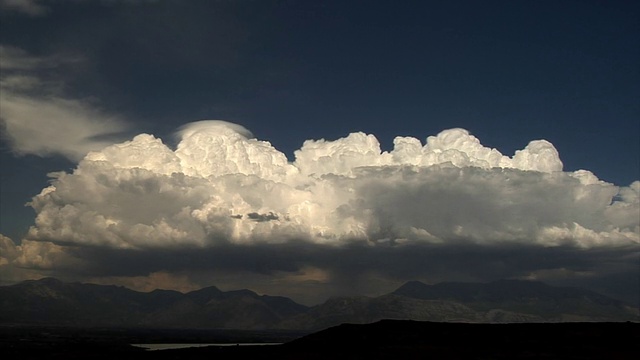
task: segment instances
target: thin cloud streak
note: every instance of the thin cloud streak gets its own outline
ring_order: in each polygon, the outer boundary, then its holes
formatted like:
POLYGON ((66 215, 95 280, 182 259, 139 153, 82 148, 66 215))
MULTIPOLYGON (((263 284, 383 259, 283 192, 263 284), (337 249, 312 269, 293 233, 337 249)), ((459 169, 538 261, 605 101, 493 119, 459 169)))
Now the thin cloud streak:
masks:
POLYGON ((59 56, 41 57, 31 56, 20 48, 0 46, 0 69, 3 75, 0 79, 0 119, 2 127, 2 135, 16 155, 29 155, 44 156, 61 155, 73 161, 79 161, 90 151, 102 149, 122 137, 122 133, 128 129, 128 125, 116 115, 108 114, 100 109, 92 100, 72 98, 65 95, 63 82, 52 78, 49 72, 63 64, 78 61, 77 59, 66 59, 59 56), (116 140, 106 140, 112 137, 116 140))
POLYGON ((11 11, 27 15, 33 17, 43 16, 47 14, 49 10, 47 7, 41 4, 42 1, 36 0, 0 0, 0 9, 4 9, 6 11, 11 11))

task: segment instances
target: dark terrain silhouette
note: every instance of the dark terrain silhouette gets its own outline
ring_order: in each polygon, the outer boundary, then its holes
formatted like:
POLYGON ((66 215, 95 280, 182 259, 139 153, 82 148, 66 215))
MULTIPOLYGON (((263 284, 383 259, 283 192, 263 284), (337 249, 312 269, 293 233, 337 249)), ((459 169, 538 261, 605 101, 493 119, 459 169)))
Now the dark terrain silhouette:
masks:
POLYGON ((248 290, 224 291, 210 287, 187 293, 163 290, 142 293, 122 287, 63 282, 48 278, 0 287, 0 353, 3 359, 109 359, 134 357, 138 359, 199 359, 255 357, 285 359, 440 359, 481 358, 504 359, 524 358, 535 359, 635 359, 639 354, 637 345, 640 341, 638 309, 622 302, 584 289, 551 286, 538 282, 507 280, 483 284, 461 283, 425 284, 411 281, 391 293, 377 297, 351 297, 333 298, 318 306, 306 307, 284 297, 260 295, 248 290), (147 343, 218 344, 277 343, 282 345, 236 346, 215 346, 155 351, 150 351, 130 345, 147 343))
POLYGON ((333 298, 318 306, 307 307, 285 297, 260 295, 248 290, 222 291, 213 286, 184 294, 176 291, 158 290, 146 293, 134 291, 123 287, 63 282, 52 278, 46 278, 0 287, 0 325, 26 325, 86 327, 210 329, 233 329, 252 330, 279 329, 317 331, 345 323, 364 324, 386 319, 397 319, 442 322, 501 323, 530 322, 591 322, 639 321, 638 309, 623 302, 581 288, 553 287, 540 282, 507 280, 483 284, 477 283, 445 283, 429 285, 414 281, 407 283, 391 293, 377 297, 358 296, 333 298))
MULTIPOLYGON (((10 329, 1 326, 0 351, 5 359, 108 359, 133 357, 137 359, 224 359, 228 358, 303 359, 532 359, 636 359, 640 352, 637 345, 640 341, 640 323, 549 323, 523 324, 476 324, 423 322, 403 320, 384 320, 370 324, 345 324, 287 341, 281 345, 241 346, 215 346, 168 350, 150 351, 130 346, 131 341, 170 341, 176 339, 168 329, 159 333, 122 330, 118 332, 95 329, 52 328, 10 329)), ((201 341, 218 339, 214 333, 198 332, 191 334, 201 341)), ((236 334, 236 340, 246 340, 246 334, 236 334)), ((186 335, 178 330, 172 330, 177 338, 186 335)))

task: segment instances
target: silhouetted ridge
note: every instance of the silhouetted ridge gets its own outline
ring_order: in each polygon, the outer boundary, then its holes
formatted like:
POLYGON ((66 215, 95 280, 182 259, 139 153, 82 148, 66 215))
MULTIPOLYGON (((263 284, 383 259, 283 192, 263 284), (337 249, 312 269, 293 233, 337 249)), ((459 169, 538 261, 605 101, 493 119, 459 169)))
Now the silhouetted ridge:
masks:
POLYGON ((533 321, 584 321, 625 320, 638 319, 637 310, 622 302, 588 290, 570 287, 555 287, 536 281, 514 280, 502 280, 484 284, 478 283, 442 283, 434 285, 428 285, 415 281, 406 283, 391 294, 424 300, 446 300, 461 303, 477 311, 484 312, 486 318, 490 321, 506 322, 533 321))
POLYGON ((220 297, 223 292, 214 286, 209 286, 211 287, 206 287, 198 290, 192 291, 186 294, 186 297, 195 302, 201 305, 205 304, 212 299, 220 297))
POLYGON ((588 290, 569 287, 553 287, 538 281, 518 280, 500 280, 484 284, 480 283, 467 283, 451 282, 429 285, 416 281, 408 282, 393 292, 394 294, 426 300, 452 300, 466 302, 472 301, 497 302, 522 301, 530 299, 545 300, 554 300, 574 298, 587 298, 591 301, 604 305, 622 305, 622 302, 588 290))
POLYGON ((306 307, 286 298, 262 296, 248 290, 224 292, 213 286, 183 294, 177 291, 159 290, 144 293, 118 286, 75 283, 67 283, 51 278, 32 280, 9 286, 0 287, 0 324, 46 324, 84 326, 151 327, 264 329, 273 327, 285 318, 306 311, 306 307))
POLYGON ((11 286, 0 286, 0 324, 183 328, 211 329, 215 328, 256 330, 261 329, 319 330, 345 323, 364 324, 389 319, 446 322, 490 323, 616 321, 639 321, 638 309, 608 297, 581 288, 555 287, 539 282, 515 280, 504 280, 485 284, 473 283, 444 283, 429 285, 416 281, 408 282, 392 293, 377 297, 358 296, 333 298, 322 304, 309 308, 285 297, 261 295, 249 290, 222 291, 213 286, 183 294, 177 291, 157 290, 145 293, 118 286, 75 283, 67 283, 50 278, 33 281, 27 281, 11 286))

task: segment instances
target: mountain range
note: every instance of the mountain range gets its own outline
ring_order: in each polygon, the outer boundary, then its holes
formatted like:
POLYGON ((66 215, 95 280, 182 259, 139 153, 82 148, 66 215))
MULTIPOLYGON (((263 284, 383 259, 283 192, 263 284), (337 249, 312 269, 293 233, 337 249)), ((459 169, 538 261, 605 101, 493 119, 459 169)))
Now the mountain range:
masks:
POLYGON ((488 283, 444 283, 429 285, 416 281, 408 282, 392 292, 378 297, 345 297, 333 298, 320 305, 309 307, 297 303, 286 297, 259 295, 249 290, 222 291, 214 286, 186 293, 168 290, 156 290, 145 293, 118 286, 62 282, 51 277, 38 280, 29 280, 13 285, 0 287, 0 325, 50 325, 92 327, 188 328, 194 329, 219 328, 256 330, 269 329, 319 330, 346 323, 361 324, 374 322, 384 319, 398 319, 426 321, 488 323, 594 321, 601 322, 640 321, 638 309, 618 300, 581 288, 550 286, 540 282, 516 280, 504 280, 488 283))

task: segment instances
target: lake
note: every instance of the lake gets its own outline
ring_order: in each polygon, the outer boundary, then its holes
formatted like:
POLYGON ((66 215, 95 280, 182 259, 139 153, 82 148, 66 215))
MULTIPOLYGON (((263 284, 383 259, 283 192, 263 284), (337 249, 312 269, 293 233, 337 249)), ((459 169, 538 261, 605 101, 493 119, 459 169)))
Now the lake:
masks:
POLYGON ((235 346, 263 346, 276 345, 280 345, 283 343, 154 343, 152 344, 131 344, 132 346, 144 348, 150 351, 160 350, 177 349, 196 347, 218 346, 222 347, 235 346))

